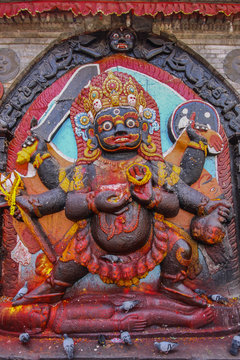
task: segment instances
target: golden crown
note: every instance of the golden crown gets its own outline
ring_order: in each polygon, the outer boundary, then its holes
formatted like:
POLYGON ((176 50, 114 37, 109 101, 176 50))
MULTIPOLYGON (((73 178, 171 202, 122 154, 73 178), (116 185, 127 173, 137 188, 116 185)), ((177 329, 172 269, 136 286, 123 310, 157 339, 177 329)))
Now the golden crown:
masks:
POLYGON ((110 107, 121 106, 129 106, 133 107, 140 113, 146 106, 146 101, 144 97, 143 92, 139 87, 139 84, 129 75, 117 72, 113 73, 114 72, 110 71, 101 75, 97 77, 96 84, 92 83, 88 88, 85 88, 78 100, 79 104, 82 103, 85 111, 90 117, 92 121, 98 112, 103 109, 110 107))

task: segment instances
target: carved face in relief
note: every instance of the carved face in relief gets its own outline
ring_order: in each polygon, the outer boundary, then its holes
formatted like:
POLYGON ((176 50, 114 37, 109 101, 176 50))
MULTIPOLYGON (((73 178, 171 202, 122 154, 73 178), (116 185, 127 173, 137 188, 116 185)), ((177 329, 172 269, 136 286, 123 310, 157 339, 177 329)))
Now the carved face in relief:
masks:
POLYGON ((110 46, 114 51, 123 52, 129 51, 133 49, 135 38, 134 34, 128 29, 120 29, 113 31, 110 35, 110 39, 109 37, 110 42, 110 46))
POLYGON ((230 51, 225 58, 224 61, 223 65, 224 71, 228 78, 234 82, 238 82, 239 84, 240 78, 240 51, 239 49, 235 49, 235 50, 230 51))
POLYGON ((0 55, 0 74, 2 74, 10 70, 11 66, 9 59, 4 55, 0 55))
POLYGON ((95 133, 99 144, 103 150, 112 152, 114 151, 131 150, 135 149, 139 147, 142 140, 142 125, 139 118, 138 112, 134 108, 130 107, 119 106, 119 107, 108 108, 103 110, 98 113, 95 119, 95 133))
POLYGON ((19 70, 19 60, 16 53, 13 50, 5 48, 1 48, 3 49, 0 49, 0 81, 2 82, 6 82, 12 80, 17 74, 19 70))

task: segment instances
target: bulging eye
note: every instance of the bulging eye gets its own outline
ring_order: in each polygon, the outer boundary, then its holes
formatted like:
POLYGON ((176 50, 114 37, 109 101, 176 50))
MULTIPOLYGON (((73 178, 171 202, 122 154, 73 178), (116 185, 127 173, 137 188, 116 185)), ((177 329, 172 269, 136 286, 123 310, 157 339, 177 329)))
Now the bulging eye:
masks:
POLYGON ((127 40, 131 39, 131 35, 129 34, 125 34, 124 38, 125 36, 125 40, 126 38, 127 40))
POLYGON ((115 39, 118 39, 119 38, 119 34, 118 33, 114 33, 112 37, 115 39))
POLYGON ((110 121, 105 121, 102 126, 103 130, 106 131, 110 131, 112 129, 113 125, 110 121))
POLYGON ((126 126, 130 128, 131 128, 135 127, 136 123, 133 119, 128 119, 126 122, 126 126))

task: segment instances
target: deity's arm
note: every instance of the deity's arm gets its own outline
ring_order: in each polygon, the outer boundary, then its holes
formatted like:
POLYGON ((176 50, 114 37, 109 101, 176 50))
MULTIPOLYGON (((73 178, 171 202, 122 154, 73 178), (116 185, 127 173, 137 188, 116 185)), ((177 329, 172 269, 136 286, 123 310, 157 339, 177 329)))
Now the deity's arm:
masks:
POLYGON ((189 212, 199 216, 204 216, 208 215, 212 213, 216 210, 218 216, 218 220, 222 223, 229 223, 233 215, 231 203, 224 199, 211 200, 210 198, 204 195, 200 192, 190 187, 186 184, 180 179, 178 183, 174 185, 176 193, 177 193, 180 205, 181 208, 189 212))
POLYGON ((200 135, 190 126, 188 126, 187 131, 188 136, 190 140, 181 160, 180 167, 181 168, 180 177, 186 184, 191 185, 199 179, 203 169, 207 152, 207 141, 204 137, 200 135))
POLYGON ((181 179, 181 168, 171 164, 167 162, 153 162, 151 163, 154 188, 158 187, 167 192, 169 200, 162 200, 163 206, 167 206, 166 204, 171 201, 170 196, 175 196, 178 200, 178 205, 183 209, 187 211, 192 213, 197 214, 200 206, 204 203, 208 204, 209 198, 205 196, 196 190, 193 189, 181 179))
POLYGON ((64 209, 66 198, 66 193, 59 187, 50 190, 40 194, 32 195, 23 195, 16 197, 16 204, 29 215, 35 217, 39 218, 45 215, 52 214, 60 211, 64 209))
POLYGON ((174 190, 178 197, 180 206, 182 209, 194 214, 199 214, 202 207, 204 207, 211 200, 206 196, 204 195, 200 192, 192 188, 185 183, 180 178, 177 183, 174 186, 174 190))
POLYGON ((121 192, 114 190, 110 187, 109 190, 93 189, 93 185, 96 174, 94 164, 89 165, 85 166, 77 167, 76 166, 72 184, 70 187, 71 191, 69 191, 66 198, 65 213, 67 218, 73 221, 78 221, 89 217, 100 212, 110 213, 114 213, 119 211, 125 207, 130 200, 130 192, 121 192))
MULTIPOLYGON (((59 183, 60 166, 54 157, 50 156, 47 158, 45 158, 43 162, 37 168, 37 172, 42 183, 49 189, 53 189, 58 187, 59 183)), ((45 153, 40 157, 43 158, 45 154, 47 155, 49 153, 45 153)))
POLYGON ((67 196, 65 208, 65 213, 67 218, 73 221, 78 221, 84 219, 100 212, 110 213, 114 213, 119 211, 125 207, 129 201, 129 194, 123 194, 117 199, 118 195, 115 191, 109 190, 107 191, 88 191, 90 192, 75 191, 69 192, 67 196))
POLYGON ((179 210, 179 201, 177 196, 172 189, 163 186, 158 180, 158 162, 154 162, 152 161, 143 166, 139 164, 133 165, 128 171, 128 179, 130 182, 130 190, 133 198, 143 206, 166 217, 172 217, 176 216, 179 210), (140 183, 138 178, 141 178, 140 183))
POLYGON ((199 148, 199 149, 188 147, 185 151, 181 161, 180 166, 181 168, 180 177, 186 184, 191 185, 195 183, 200 177, 204 166, 206 153, 205 153, 204 149, 199 148))
MULTIPOLYGON (((71 175, 71 179, 64 180, 60 182, 60 185, 66 192, 65 214, 67 218, 73 221, 78 221, 82 219, 86 218, 90 216, 94 206, 93 192, 91 189, 90 180, 94 175, 94 169, 93 165, 79 165, 75 166, 71 175)), ((60 180, 61 178, 61 172, 60 174, 60 180)))
POLYGON ((45 141, 37 139, 31 136, 29 136, 25 141, 22 146, 22 150, 18 152, 17 163, 21 165, 27 162, 32 163, 33 167, 36 169, 40 179, 45 186, 49 189, 53 189, 58 187, 59 183, 60 167, 57 161, 48 151, 47 145, 45 141))
MULTIPOLYGON (((223 223, 226 223, 230 221, 232 217, 232 209, 231 205, 227 200, 223 199, 212 200, 208 197, 204 195, 200 192, 192 188, 182 180, 180 176, 181 170, 180 168, 167 162, 151 162, 152 174, 153 179, 154 187, 158 186, 168 191, 169 193, 174 192, 175 196, 177 196, 179 203, 179 207, 188 212, 192 213, 196 215, 202 216, 210 214, 216 209, 218 213, 220 221, 223 223)), ((163 203, 166 207, 167 201, 163 203)), ((156 210, 157 212, 161 212, 156 210)))
POLYGON ((176 216, 179 210, 179 201, 177 196, 174 192, 166 190, 163 188, 158 186, 154 186, 152 189, 152 197, 151 201, 147 207, 147 208, 151 209, 155 212, 159 213, 165 217, 172 217, 176 216))

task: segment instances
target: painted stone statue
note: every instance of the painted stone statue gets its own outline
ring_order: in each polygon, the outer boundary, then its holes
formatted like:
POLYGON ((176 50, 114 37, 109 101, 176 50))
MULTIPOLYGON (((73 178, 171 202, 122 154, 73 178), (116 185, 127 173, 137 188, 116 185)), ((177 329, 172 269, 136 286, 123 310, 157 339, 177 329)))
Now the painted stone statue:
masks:
MULTIPOLYGON (((37 272, 41 260, 50 267, 45 281, 12 303, 10 307, 12 312, 5 311, 3 317, 14 316, 16 329, 20 331, 27 326, 33 331, 47 327, 55 332, 93 332, 122 330, 126 329, 140 331, 149 326, 166 324, 170 326, 200 327, 214 321, 214 313, 207 305, 207 300, 194 292, 187 284, 188 277, 193 277, 200 272, 197 248, 197 241, 213 245, 222 241, 225 235, 225 225, 231 220, 231 205, 224 199, 211 200, 200 192, 190 187, 200 176, 204 163, 208 142, 201 131, 194 129, 196 113, 192 112, 186 131, 191 141, 187 143, 180 166, 173 165, 163 158, 159 133, 160 116, 156 102, 131 75, 121 72, 106 71, 94 77, 88 86, 83 89, 71 107, 70 114, 72 126, 82 149, 83 156, 71 167, 61 168, 42 139, 31 136, 23 143, 23 148, 18 154, 18 165, 30 161, 36 169, 43 184, 48 190, 38 195, 19 194, 15 200, 17 206, 14 216, 19 222, 23 221, 39 243, 44 254, 36 265, 37 272), (110 295, 101 294, 66 300, 65 291, 89 273, 97 274, 104 283, 130 289, 160 264, 159 291, 153 294, 129 293, 128 300, 138 298, 137 310, 125 315, 118 309, 126 297, 123 293, 110 295), (39 224, 38 219, 64 210, 65 216, 73 223, 59 246, 57 254, 53 251, 50 241, 39 224), (195 215, 187 232, 170 220, 178 214, 180 209, 195 215), (31 324, 29 313, 35 314, 31 324), (59 303, 53 308, 50 304, 59 303)), ((215 148, 219 148, 219 137, 215 136, 215 148)), ((5 330, 11 330, 3 319, 5 330)))

